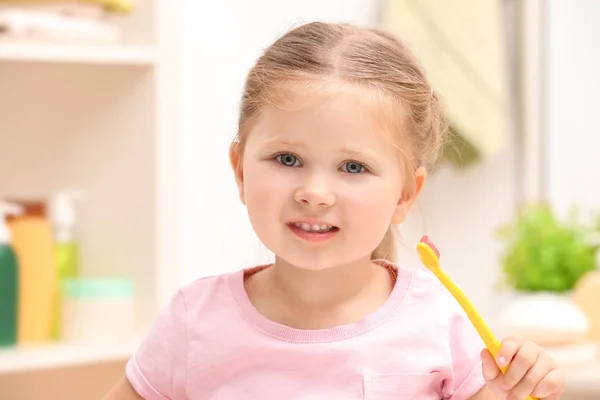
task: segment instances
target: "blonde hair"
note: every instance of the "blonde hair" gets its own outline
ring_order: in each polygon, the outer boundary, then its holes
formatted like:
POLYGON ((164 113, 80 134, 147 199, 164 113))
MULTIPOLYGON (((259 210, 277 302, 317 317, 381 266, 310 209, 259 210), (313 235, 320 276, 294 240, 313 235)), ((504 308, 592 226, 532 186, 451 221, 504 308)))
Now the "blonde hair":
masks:
MULTIPOLYGON (((378 103, 376 122, 390 137, 404 158, 405 177, 414 177, 415 170, 421 166, 428 167, 435 162, 442 146, 447 129, 439 99, 427 81, 423 70, 411 51, 397 37, 378 29, 358 27, 350 24, 313 22, 298 27, 285 34, 264 51, 248 74, 242 96, 237 136, 235 142, 241 158, 248 133, 265 105, 283 106, 282 89, 291 84, 303 84, 335 82, 363 89, 378 103)), ((396 235, 394 226, 390 226, 381 243, 371 254, 371 259, 384 259, 395 261, 396 235)), ((407 199, 415 195, 416 183, 414 179, 408 179, 403 197, 407 199)))

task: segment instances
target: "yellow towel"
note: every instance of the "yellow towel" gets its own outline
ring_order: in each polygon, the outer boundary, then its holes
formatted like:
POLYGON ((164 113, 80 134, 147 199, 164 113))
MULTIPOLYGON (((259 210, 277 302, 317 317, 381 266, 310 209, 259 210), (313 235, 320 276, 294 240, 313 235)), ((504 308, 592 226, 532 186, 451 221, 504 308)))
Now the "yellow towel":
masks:
POLYGON ((491 157, 507 143, 509 124, 508 102, 509 90, 502 27, 501 3, 496 0, 384 0, 382 4, 382 27, 404 39, 413 49, 425 68, 431 83, 444 100, 447 114, 451 124, 463 138, 475 148, 482 158, 491 157))
MULTIPOLYGON (((133 0, 70 0, 70 2, 77 3, 94 3, 99 5, 105 7, 107 11, 118 13, 129 13, 133 11, 135 5, 133 0)), ((59 4, 69 2, 68 0, 0 0, 0 4, 12 4, 19 5, 28 4, 26 5, 35 4, 47 4, 54 3, 59 4)))

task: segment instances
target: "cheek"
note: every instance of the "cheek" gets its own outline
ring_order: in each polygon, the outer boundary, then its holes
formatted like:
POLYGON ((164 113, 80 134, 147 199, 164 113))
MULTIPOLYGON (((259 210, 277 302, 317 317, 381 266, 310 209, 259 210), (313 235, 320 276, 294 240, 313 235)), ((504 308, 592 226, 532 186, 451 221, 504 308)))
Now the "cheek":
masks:
POLYGON ((370 219, 374 222, 379 221, 384 225, 388 225, 395 210, 401 195, 401 189, 397 183, 377 178, 364 184, 348 185, 343 203, 347 205, 352 218, 358 220, 365 220, 370 219))
POLYGON ((290 178, 271 166, 258 164, 259 165, 249 165, 244 171, 244 186, 245 196, 248 212, 254 215, 264 215, 271 214, 281 209, 282 205, 289 200, 289 190, 290 178))
POLYGON ((345 218, 350 226, 359 233, 363 241, 372 236, 376 241, 385 234, 390 225, 401 195, 401 188, 397 181, 376 177, 361 185, 355 185, 347 191, 344 201, 345 206, 345 218))
POLYGON ((367 196, 355 196, 347 200, 345 214, 349 227, 353 228, 354 232, 359 233, 361 240, 367 240, 364 238, 373 237, 376 241, 385 234, 391 222, 395 207, 388 201, 384 201, 379 197, 370 194, 367 196))

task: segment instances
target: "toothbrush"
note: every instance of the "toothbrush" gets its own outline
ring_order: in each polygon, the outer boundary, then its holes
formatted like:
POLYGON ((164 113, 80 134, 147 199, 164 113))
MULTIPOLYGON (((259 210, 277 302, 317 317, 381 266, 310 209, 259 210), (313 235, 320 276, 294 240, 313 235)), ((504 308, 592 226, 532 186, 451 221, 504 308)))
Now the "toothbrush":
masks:
MULTIPOLYGON (((445 272, 441 267, 439 262, 440 252, 428 236, 423 236, 417 246, 417 251, 423 264, 436 276, 457 301, 463 309, 494 359, 497 358, 500 348, 500 343, 489 327, 483 319, 475 307, 462 290, 458 286, 445 272)), ((508 365, 500 367, 502 373, 505 375, 508 365)), ((530 396, 527 400, 538 400, 530 396)))

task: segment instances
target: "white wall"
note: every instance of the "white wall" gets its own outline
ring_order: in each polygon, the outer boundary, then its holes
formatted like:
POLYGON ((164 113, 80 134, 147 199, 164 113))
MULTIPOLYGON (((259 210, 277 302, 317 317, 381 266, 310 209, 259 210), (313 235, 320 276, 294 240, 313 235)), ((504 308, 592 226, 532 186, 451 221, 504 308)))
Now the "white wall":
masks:
POLYGON ((600 115, 600 48, 597 43, 600 36, 600 2, 596 0, 574 0, 568 1, 552 0, 547 3, 548 16, 547 25, 547 65, 546 86, 547 96, 545 117, 546 133, 546 154, 548 197, 559 211, 566 211, 572 204, 577 203, 587 208, 600 209, 600 125, 597 120, 600 115))
MULTIPOLYGON (((243 207, 239 205, 227 157, 228 146, 235 133, 238 103, 245 75, 262 48, 294 24, 312 19, 345 20, 368 24, 377 21, 377 1, 352 0, 284 2, 262 0, 250 2, 240 0, 209 3, 188 1, 183 17, 183 125, 182 155, 183 159, 183 246, 184 280, 240 268, 266 259, 268 254, 255 239, 243 207)), ((442 249, 444 265, 470 295, 486 317, 493 315, 495 297, 489 292, 497 277, 497 245, 490 235, 493 228, 510 217, 514 204, 514 155, 511 145, 505 152, 474 171, 460 173, 445 169, 434 176, 421 201, 422 218, 417 212, 403 229, 404 239, 403 259, 406 264, 419 266, 413 246, 424 232, 430 233, 442 249)))
POLYGON ((505 298, 503 294, 494 290, 499 278, 500 258, 500 245, 493 235, 493 231, 500 225, 511 219, 516 206, 515 173, 515 152, 513 144, 509 143, 504 151, 473 170, 467 171, 458 171, 447 167, 440 170, 433 175, 424 190, 417 208, 413 211, 407 224, 401 228, 402 238, 401 250, 403 259, 410 265, 420 265, 414 246, 423 234, 429 235, 435 242, 441 253, 440 261, 443 267, 456 282, 461 286, 493 328, 497 327, 495 317, 505 298))

